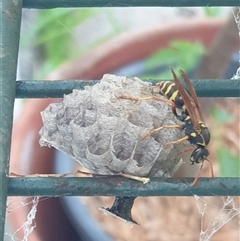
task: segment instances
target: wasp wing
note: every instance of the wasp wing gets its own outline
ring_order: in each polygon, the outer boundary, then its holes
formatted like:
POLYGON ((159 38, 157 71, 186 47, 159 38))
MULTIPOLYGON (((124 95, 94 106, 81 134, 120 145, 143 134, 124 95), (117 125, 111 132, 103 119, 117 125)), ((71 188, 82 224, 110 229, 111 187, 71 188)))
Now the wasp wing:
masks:
POLYGON ((198 100, 195 90, 192 85, 189 79, 183 70, 180 69, 179 72, 183 78, 189 90, 190 95, 194 102, 195 106, 195 112, 197 116, 199 122, 200 121, 201 121, 205 123, 204 121, 198 100))
POLYGON ((195 129, 198 130, 200 129, 199 125, 199 121, 194 110, 195 108, 195 103, 194 98, 193 100, 182 86, 180 82, 172 68, 169 69, 171 70, 174 80, 174 82, 182 98, 188 112, 192 122, 195 129))

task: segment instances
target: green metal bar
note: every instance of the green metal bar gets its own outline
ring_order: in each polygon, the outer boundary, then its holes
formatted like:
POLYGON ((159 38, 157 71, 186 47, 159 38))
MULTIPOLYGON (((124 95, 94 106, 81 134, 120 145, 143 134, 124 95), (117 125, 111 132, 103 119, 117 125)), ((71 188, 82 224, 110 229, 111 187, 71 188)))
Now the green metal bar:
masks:
POLYGON ((196 186, 190 188, 190 184, 193 180, 193 178, 181 179, 170 179, 152 178, 150 182, 146 184, 136 181, 120 177, 107 177, 95 178, 87 177, 85 178, 75 177, 18 177, 16 178, 10 178, 9 182, 8 193, 9 196, 55 196, 127 196, 131 197, 136 196, 190 196, 194 195, 205 196, 213 196, 217 195, 224 196, 240 196, 240 178, 200 178, 196 186))
POLYGON ((119 1, 99 0, 24 0, 23 7, 28 8, 37 8, 41 9, 46 8, 69 7, 135 7, 151 6, 176 7, 184 7, 189 6, 193 7, 206 6, 239 6, 239 0, 229 0, 227 1, 219 0, 167 0, 169 1, 163 0, 123 0, 119 1))
MULTIPOLYGON (((90 81, 72 80, 57 80, 55 81, 17 81, 16 98, 45 98, 50 97, 54 98, 61 97, 65 94, 68 94, 72 92, 72 89, 84 89, 84 86, 93 85, 99 81, 88 80, 90 81)), ((240 97, 240 79, 210 79, 208 80, 192 80, 193 85, 196 90, 198 97, 240 97)), ((160 81, 155 79, 155 81, 151 81, 153 84, 160 81)))
POLYGON ((5 221, 6 205, 8 182, 9 161, 10 155, 11 135, 13 116, 13 107, 14 107, 16 75, 18 52, 21 20, 22 2, 21 0, 16 1, 12 0, 0 0, 0 7, 1 5, 0 16, 1 21, 0 24, 0 74, 0 143, 0 181, 1 185, 0 190, 0 240, 4 240, 4 227, 5 221))
POLYGON ((73 89, 84 89, 84 86, 95 85, 99 81, 91 81, 65 80, 58 80, 56 81, 17 81, 16 94, 16 98, 44 98, 53 97, 51 98, 63 97, 64 94, 68 94, 72 92, 73 89))

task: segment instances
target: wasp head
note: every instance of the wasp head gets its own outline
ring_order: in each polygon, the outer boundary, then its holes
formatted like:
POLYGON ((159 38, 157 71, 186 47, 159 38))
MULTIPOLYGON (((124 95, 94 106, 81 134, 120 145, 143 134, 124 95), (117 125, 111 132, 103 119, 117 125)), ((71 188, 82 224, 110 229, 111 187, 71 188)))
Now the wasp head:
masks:
POLYGON ((190 159, 192 166, 195 163, 199 163, 205 160, 206 160, 206 159, 209 155, 209 151, 204 147, 199 147, 195 149, 192 153, 190 159))

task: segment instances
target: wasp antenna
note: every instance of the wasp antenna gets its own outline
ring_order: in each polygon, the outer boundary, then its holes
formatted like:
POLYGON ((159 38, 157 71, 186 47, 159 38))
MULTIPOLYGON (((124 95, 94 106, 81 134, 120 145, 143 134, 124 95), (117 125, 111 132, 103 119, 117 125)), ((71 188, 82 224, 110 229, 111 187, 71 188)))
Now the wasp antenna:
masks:
POLYGON ((211 172, 211 176, 214 177, 214 173, 213 168, 211 161, 206 158, 205 160, 208 161, 208 162, 210 166, 211 172))
POLYGON ((197 175, 196 176, 194 180, 190 185, 192 187, 196 185, 199 179, 203 166, 204 162, 203 161, 197 175))

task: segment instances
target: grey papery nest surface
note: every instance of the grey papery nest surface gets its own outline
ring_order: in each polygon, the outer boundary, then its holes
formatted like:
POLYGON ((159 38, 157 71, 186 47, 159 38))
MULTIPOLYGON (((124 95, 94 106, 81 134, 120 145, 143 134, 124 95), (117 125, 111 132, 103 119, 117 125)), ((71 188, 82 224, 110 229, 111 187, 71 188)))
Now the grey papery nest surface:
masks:
POLYGON ((179 153, 185 148, 186 144, 181 144, 169 147, 167 149, 163 146, 170 141, 177 140, 183 136, 183 132, 178 129, 171 129, 161 130, 144 140, 140 139, 150 130, 164 125, 170 125, 178 123, 171 110, 171 106, 163 102, 150 100, 134 101, 116 98, 121 95, 129 95, 137 97, 151 96, 153 88, 149 83, 144 82, 137 78, 120 77, 112 75, 104 75, 101 81, 92 87, 88 86, 83 90, 74 90, 70 95, 65 95, 62 102, 58 103, 52 103, 41 113, 43 122, 43 126, 40 132, 41 137, 40 142, 40 146, 52 146, 70 156, 91 172, 97 174, 111 174, 124 173, 139 176, 164 176, 168 177, 174 174, 182 162, 179 153))

